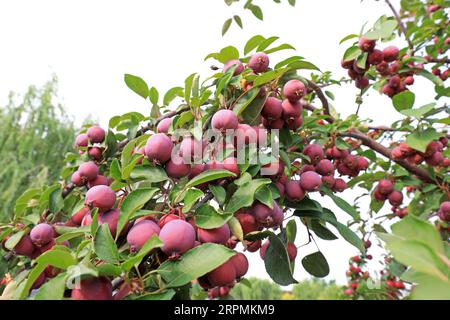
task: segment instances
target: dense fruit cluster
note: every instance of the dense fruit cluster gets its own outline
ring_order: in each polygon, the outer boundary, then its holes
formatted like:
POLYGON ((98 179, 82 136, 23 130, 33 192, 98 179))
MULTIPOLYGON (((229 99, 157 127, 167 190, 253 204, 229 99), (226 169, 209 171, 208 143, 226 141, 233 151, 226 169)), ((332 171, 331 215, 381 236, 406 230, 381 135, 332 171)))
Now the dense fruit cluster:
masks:
POLYGON ((425 152, 420 152, 411 148, 406 142, 402 142, 396 147, 392 149, 392 155, 393 159, 403 159, 414 165, 418 165, 424 162, 428 165, 434 167, 441 167, 448 168, 450 165, 450 159, 444 156, 444 151, 448 146, 448 137, 443 137, 438 140, 433 141, 429 143, 427 147, 425 152))

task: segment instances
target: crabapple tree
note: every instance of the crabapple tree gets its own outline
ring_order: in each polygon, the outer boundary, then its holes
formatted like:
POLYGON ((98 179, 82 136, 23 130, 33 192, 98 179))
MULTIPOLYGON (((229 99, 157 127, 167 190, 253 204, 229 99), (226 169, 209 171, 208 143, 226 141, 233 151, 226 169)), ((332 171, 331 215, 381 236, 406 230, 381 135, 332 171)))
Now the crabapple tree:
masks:
MULTIPOLYGON (((241 49, 230 45, 208 55, 205 60, 215 60, 210 75, 203 79, 196 72, 187 77, 183 85, 174 87, 162 95, 138 76, 125 74, 125 84, 149 103, 149 114, 130 111, 110 119, 108 128, 87 124, 74 139, 74 152, 64 155, 67 165, 61 173, 62 183, 26 191, 17 201, 13 220, 1 226, 2 245, 10 267, 4 294, 11 298, 58 299, 187 299, 194 285, 211 299, 226 297, 236 282, 244 280, 250 264, 246 256, 258 251, 267 272, 281 286, 296 283, 293 271, 299 261, 305 271, 316 277, 326 277, 331 267, 325 256, 315 245, 315 238, 330 241, 341 237, 361 252, 350 260, 348 297, 359 297, 369 276, 364 269, 366 261, 371 259, 368 249, 375 241, 390 253, 385 260, 397 264, 381 279, 388 298, 402 298, 405 287, 412 289, 413 297, 447 297, 450 290, 448 245, 450 213, 448 126, 448 51, 450 47, 448 1, 413 1, 403 1, 399 12, 386 0, 390 12, 359 33, 347 36, 340 42, 348 47, 342 59, 335 57, 349 75, 339 79, 296 54, 274 61, 271 53, 296 49, 288 44, 275 45, 276 37, 253 36, 241 49), (384 96, 386 108, 394 108, 403 119, 383 126, 372 126, 371 121, 359 117, 359 111, 374 90, 384 96), (334 91, 344 84, 354 84, 357 99, 355 113, 347 117, 340 116, 339 106, 333 106, 334 91), (420 79, 434 84, 433 101, 423 106, 415 106, 415 96, 423 92, 413 85, 420 79), (339 221, 333 211, 317 200, 322 197, 330 199, 337 209, 347 214, 351 222, 339 221), (296 236, 304 231, 314 252, 306 255, 296 236), (340 196, 347 191, 359 194, 351 204, 340 196), (398 47, 389 43, 397 37, 404 38, 406 47, 398 47), (362 212, 361 199, 371 204, 368 213, 362 212)), ((247 1, 246 8, 262 18, 262 9, 247 1)), ((242 25, 240 18, 232 17, 238 25, 242 25)))

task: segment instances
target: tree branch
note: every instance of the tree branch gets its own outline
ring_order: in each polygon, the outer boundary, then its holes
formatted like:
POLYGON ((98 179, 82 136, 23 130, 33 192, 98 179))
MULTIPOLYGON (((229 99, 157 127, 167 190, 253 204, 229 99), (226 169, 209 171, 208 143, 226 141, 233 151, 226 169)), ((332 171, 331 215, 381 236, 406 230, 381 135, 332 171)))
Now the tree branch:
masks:
POLYGON ((308 86, 310 86, 314 91, 317 95, 322 104, 323 112, 325 115, 329 116, 329 121, 330 123, 334 122, 334 118, 331 116, 329 108, 329 104, 327 99, 323 92, 319 86, 313 82, 309 80, 307 80, 308 82, 308 86))
POLYGON ((390 8, 394 15, 398 23, 400 28, 404 35, 410 49, 412 52, 414 49, 414 47, 412 43, 407 34, 407 30, 398 13, 390 1, 391 0, 385 0, 385 1, 390 8))
POLYGON ((372 139, 359 131, 355 129, 348 132, 340 133, 340 136, 345 137, 349 137, 354 138, 360 140, 362 144, 366 146, 389 159, 395 162, 422 180, 428 183, 435 184, 437 182, 442 183, 439 178, 437 181, 432 179, 427 171, 421 168, 411 164, 403 159, 394 159, 392 156, 391 150, 372 139))

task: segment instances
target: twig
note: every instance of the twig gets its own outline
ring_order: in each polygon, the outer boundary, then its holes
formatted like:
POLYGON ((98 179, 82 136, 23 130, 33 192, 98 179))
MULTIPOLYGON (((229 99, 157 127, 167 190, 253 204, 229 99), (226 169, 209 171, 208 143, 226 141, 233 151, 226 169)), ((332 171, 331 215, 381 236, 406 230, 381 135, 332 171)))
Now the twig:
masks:
POLYGON ((321 102, 323 109, 324 114, 330 117, 329 121, 331 124, 334 120, 330 113, 329 104, 327 99, 323 92, 319 86, 313 82, 309 80, 307 80, 308 82, 308 86, 309 86, 314 90, 318 97, 321 102))
POLYGON ((391 0, 385 0, 385 1, 390 8, 394 15, 399 25, 399 26, 403 33, 410 49, 412 52, 414 49, 414 47, 411 41, 408 36, 407 30, 398 13, 390 1, 391 0))

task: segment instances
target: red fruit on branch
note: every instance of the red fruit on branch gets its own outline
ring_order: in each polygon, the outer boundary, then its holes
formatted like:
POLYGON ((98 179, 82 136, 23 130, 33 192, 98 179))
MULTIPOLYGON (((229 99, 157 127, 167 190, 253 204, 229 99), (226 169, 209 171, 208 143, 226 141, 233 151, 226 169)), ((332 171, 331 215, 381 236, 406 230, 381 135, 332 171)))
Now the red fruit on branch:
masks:
POLYGON ((44 223, 40 223, 33 227, 33 228, 30 233, 30 238, 33 243, 34 244, 39 247, 43 246, 47 244, 52 240, 55 235, 54 229, 51 225, 44 223))
POLYGON ((108 278, 104 277, 99 277, 97 278, 89 278, 81 280, 79 284, 72 290, 71 297, 74 300, 112 300, 112 285, 108 278))
POLYGON ((173 147, 173 144, 170 138, 166 134, 162 133, 157 134, 153 135, 147 140, 145 147, 145 154, 149 160, 154 161, 161 163, 164 163, 170 160, 173 147))
POLYGON ((256 73, 262 73, 266 71, 267 71, 270 61, 268 55, 263 52, 257 52, 250 58, 248 66, 256 73))
POLYGON ((101 129, 103 128, 96 126, 92 126, 94 127, 90 127, 87 132, 87 135, 91 143, 102 143, 104 140, 106 135, 104 129, 101 129))
POLYGON ((244 66, 241 61, 240 61, 236 59, 233 59, 228 61, 224 64, 223 71, 225 74, 231 67, 236 66, 233 75, 236 76, 243 72, 244 70, 244 66))
POLYGON ((149 239, 154 235, 159 235, 160 229, 157 224, 152 221, 148 220, 143 220, 133 226, 130 230, 127 235, 127 243, 129 244, 131 252, 138 252, 147 241, 149 239))
POLYGON ((376 41, 363 37, 362 36, 359 40, 359 48, 363 51, 367 52, 371 52, 374 50, 376 43, 376 41))
POLYGON ((85 204, 99 209, 101 211, 106 211, 111 209, 114 205, 116 200, 116 196, 114 191, 108 186, 101 185, 97 185, 88 190, 86 194, 85 204))
POLYGON ((161 229, 159 235, 160 240, 163 242, 163 247, 160 249, 169 256, 180 255, 187 251, 195 246, 195 242, 196 236, 194 228, 187 222, 179 219, 177 220, 173 220, 165 224, 161 229))
POLYGON ((228 224, 225 224, 220 227, 211 229, 206 229, 198 228, 197 233, 198 240, 202 243, 211 243, 226 244, 231 235, 231 233, 228 224))
POLYGON ((307 93, 306 86, 300 81, 295 79, 289 81, 284 85, 283 90, 283 96, 291 102, 294 103, 298 101, 306 95, 307 93))

